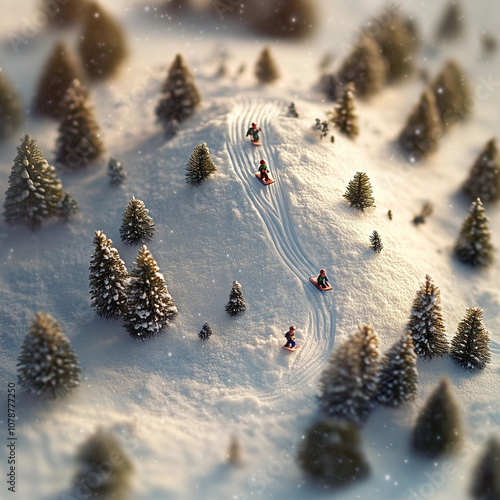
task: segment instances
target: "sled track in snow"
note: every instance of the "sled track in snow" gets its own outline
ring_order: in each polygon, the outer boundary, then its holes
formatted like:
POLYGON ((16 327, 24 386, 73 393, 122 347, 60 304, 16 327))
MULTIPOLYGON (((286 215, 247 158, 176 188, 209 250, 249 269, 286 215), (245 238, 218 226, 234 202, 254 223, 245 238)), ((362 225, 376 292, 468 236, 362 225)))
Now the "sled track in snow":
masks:
POLYGON ((242 185, 247 196, 262 221, 277 252, 285 264, 301 283, 296 295, 303 296, 308 308, 307 324, 300 327, 304 333, 300 350, 293 354, 294 358, 290 364, 282 368, 288 371, 275 387, 258 393, 260 401, 271 402, 289 396, 292 387, 299 388, 307 386, 323 367, 332 350, 335 333, 335 306, 333 294, 325 294, 315 289, 307 278, 316 272, 321 264, 313 262, 303 250, 294 229, 294 222, 290 215, 288 198, 280 179, 282 167, 279 162, 277 151, 281 145, 272 134, 272 119, 282 113, 285 108, 285 101, 275 100, 258 101, 244 98, 235 101, 235 106, 228 119, 229 137, 226 147, 233 168, 242 185), (272 185, 267 187, 258 182, 254 175, 260 158, 265 158, 271 168, 271 176, 277 181, 272 185), (263 129, 262 140, 263 145, 257 148, 251 144, 245 134, 251 122, 255 122, 263 129))

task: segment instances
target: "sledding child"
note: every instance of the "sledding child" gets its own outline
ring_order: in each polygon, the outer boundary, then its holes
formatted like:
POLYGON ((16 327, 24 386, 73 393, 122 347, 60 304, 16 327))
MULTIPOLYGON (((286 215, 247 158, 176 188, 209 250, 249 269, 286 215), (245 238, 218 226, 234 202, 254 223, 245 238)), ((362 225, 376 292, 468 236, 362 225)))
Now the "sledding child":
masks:
POLYGON ((260 138, 259 134, 257 133, 261 131, 261 129, 254 123, 252 123, 246 134, 246 137, 250 135, 252 139, 254 142, 258 142, 260 138))
POLYGON ((289 330, 290 331, 286 332, 285 337, 287 340, 287 342, 284 347, 288 347, 295 348, 296 343, 295 342, 295 338, 294 333, 296 328, 292 325, 289 330))
POLYGON ((319 276, 317 278, 317 283, 321 288, 325 288, 330 286, 328 278, 324 269, 321 269, 320 272, 319 276))
POLYGON ((261 159, 260 161, 259 172, 261 176, 261 180, 265 182, 269 182, 269 178, 268 174, 269 170, 267 165, 264 159, 261 159))

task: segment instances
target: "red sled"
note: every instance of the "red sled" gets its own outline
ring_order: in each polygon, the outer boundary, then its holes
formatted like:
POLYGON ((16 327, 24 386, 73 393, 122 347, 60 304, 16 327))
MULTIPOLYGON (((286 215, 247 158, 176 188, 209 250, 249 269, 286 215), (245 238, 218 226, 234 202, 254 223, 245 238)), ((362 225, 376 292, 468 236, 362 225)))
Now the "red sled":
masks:
POLYGON ((332 286, 328 286, 324 288, 318 285, 317 278, 317 276, 311 276, 309 279, 316 287, 317 288, 322 291, 329 291, 333 289, 332 286))
POLYGON ((270 178, 269 179, 267 182, 262 180, 260 172, 256 172, 255 175, 261 182, 262 184, 267 185, 274 183, 276 181, 270 178))
POLYGON ((294 348, 283 346, 283 348, 289 351, 293 351, 291 352, 298 350, 300 347, 300 345, 296 345, 294 348))
POLYGON ((260 140, 260 139, 256 141, 255 142, 252 138, 251 140, 251 143, 256 146, 261 146, 262 144, 260 140))

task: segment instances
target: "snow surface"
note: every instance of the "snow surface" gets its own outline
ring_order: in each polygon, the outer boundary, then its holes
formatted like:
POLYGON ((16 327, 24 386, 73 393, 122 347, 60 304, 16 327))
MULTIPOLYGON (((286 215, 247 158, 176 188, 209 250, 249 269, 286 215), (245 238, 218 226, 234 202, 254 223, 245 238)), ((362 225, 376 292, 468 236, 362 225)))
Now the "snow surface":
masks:
MULTIPOLYGON (((359 102, 360 135, 354 143, 336 132, 336 143, 320 142, 309 128, 333 108, 316 89, 319 60, 326 51, 336 51, 335 67, 345 55, 361 24, 384 5, 382 1, 323 2, 322 24, 313 40, 297 43, 261 39, 214 18, 152 20, 141 1, 112 0, 108 7, 127 27, 132 54, 116 79, 91 86, 90 93, 109 155, 94 168, 61 174, 64 188, 77 200, 82 214, 68 223, 47 223, 37 232, 0 221, 1 311, 0 377, 3 402, 8 382, 16 382, 16 360, 30 320, 39 309, 56 317, 76 351, 83 371, 82 386, 70 396, 55 402, 23 393, 18 394, 18 499, 56 500, 71 492, 76 448, 101 424, 115 429, 135 463, 134 500, 190 499, 325 498, 325 494, 306 482, 293 457, 307 426, 315 419, 318 378, 336 342, 369 321, 380 334, 383 351, 402 335, 415 294, 428 272, 440 288, 445 322, 449 341, 468 307, 481 306, 491 339, 492 361, 481 373, 464 370, 447 358, 418 363, 420 389, 416 401, 395 409, 376 409, 363 430, 363 446, 372 469, 370 478, 336 494, 341 499, 466 499, 472 468, 488 435, 499 433, 500 255, 488 270, 469 270, 452 257, 451 251, 470 203, 457 192, 485 141, 500 134, 499 54, 489 59, 480 56, 479 35, 483 29, 498 35, 499 4, 489 0, 466 4, 467 34, 457 45, 431 47, 428 42, 420 57, 433 76, 446 58, 454 54, 470 75, 477 102, 472 120, 451 130, 441 141, 439 151, 422 165, 412 166, 401 157, 393 142, 424 86, 417 77, 385 89, 368 102, 359 102), (119 234, 122 213, 132 195, 144 201, 157 227, 156 237, 148 244, 180 313, 162 336, 143 342, 132 341, 120 323, 98 319, 89 305, 88 274, 94 231, 101 228, 114 242, 129 269, 138 250, 121 244, 119 234), (450 377, 462 407, 467 435, 464 451, 454 459, 429 462, 413 455, 409 448, 411 429, 421 404, 444 373, 450 377), (192 69, 203 100, 200 111, 167 143, 153 113, 166 70, 179 51, 192 69), (218 170, 201 188, 185 185, 185 167, 194 146, 206 141, 218 170), (377 207, 360 214, 341 196, 356 170, 369 173, 377 207), (251 70, 263 45, 270 44, 283 78, 266 89, 257 86, 251 70), (239 280, 248 307, 243 316, 232 318, 224 312, 233 280, 239 280), (106 170, 108 156, 115 156, 129 173, 123 186, 111 187, 106 170), (241 442, 242 466, 234 468, 224 463, 232 434, 241 442), (335 290, 321 294, 307 280, 323 266, 335 290), (265 188, 254 177, 259 159, 265 158, 277 183, 265 188), (280 348, 290 323, 296 325, 301 350, 292 354, 280 348), (244 141, 244 132, 253 120, 263 129, 260 150, 244 141), (424 225, 416 227, 410 223, 425 201, 432 201, 436 210, 424 225), (214 78, 221 49, 227 50, 230 77, 214 78), (379 255, 369 248, 369 235, 377 229, 385 246, 379 255), (207 342, 200 341, 197 334, 206 320, 215 332, 207 342), (288 118, 285 111, 293 99, 301 119, 288 118), (243 62, 248 67, 239 79, 233 76, 243 62)), ((59 35, 76 42, 76 34, 37 31, 15 52, 11 35, 27 32, 23 26, 34 19, 35 1, 21 0, 13 11, 9 2, 0 3, 3 43, 0 49, 0 65, 29 104, 42 64, 59 35)), ((24 129, 0 146, 0 187, 4 193, 20 136, 30 132, 52 164, 58 123, 28 117, 24 129)), ((443 5, 407 0, 399 4, 404 12, 414 15, 428 41, 443 5)), ((500 248, 500 216, 497 205, 486 208, 495 247, 500 248)), ((0 462, 5 470, 7 448, 2 447, 0 462)), ((0 498, 10 498, 3 483, 0 498)), ((4 436, 6 414, 0 417, 4 436)))

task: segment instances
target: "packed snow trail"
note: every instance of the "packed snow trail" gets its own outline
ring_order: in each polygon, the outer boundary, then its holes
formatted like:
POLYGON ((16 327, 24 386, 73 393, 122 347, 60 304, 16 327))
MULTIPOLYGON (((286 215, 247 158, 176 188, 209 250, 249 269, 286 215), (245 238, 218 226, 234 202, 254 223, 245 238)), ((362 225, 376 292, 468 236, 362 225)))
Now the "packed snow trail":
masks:
MULTIPOLYGON (((323 367, 332 350, 335 334, 335 313, 334 292, 324 293, 319 291, 308 281, 308 277, 318 272, 322 264, 311 260, 303 249, 294 229, 294 222, 290 215, 289 200, 281 179, 283 168, 279 161, 278 148, 286 148, 286 141, 273 133, 272 120, 280 115, 285 108, 285 103, 279 100, 259 101, 248 99, 238 99, 233 110, 228 116, 229 138, 226 146, 233 169, 240 180, 251 203, 263 223, 278 254, 284 263, 297 278, 300 284, 296 292, 297 296, 303 296, 308 308, 308 317, 306 325, 297 325, 303 333, 300 343, 302 348, 293 354, 294 358, 288 366, 288 372, 276 386, 259 394, 261 401, 272 401, 288 395, 291 387, 295 389, 307 386, 323 367), (270 176, 277 181, 269 186, 262 185, 255 177, 260 158, 264 158, 270 167, 270 176), (262 130, 260 147, 253 146, 245 135, 248 128, 254 121, 262 130)), ((285 356, 290 355, 283 350, 285 356)))

